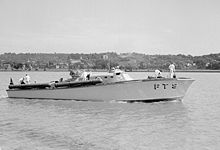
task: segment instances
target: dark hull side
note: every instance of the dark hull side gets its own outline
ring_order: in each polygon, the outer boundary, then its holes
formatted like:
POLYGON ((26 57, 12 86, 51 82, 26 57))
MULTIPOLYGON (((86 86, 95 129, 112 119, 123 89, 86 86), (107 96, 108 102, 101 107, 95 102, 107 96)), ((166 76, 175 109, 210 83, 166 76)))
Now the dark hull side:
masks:
POLYGON ((55 82, 47 83, 42 83, 36 84, 38 83, 32 84, 25 84, 13 85, 9 85, 8 88, 11 89, 37 89, 54 88, 62 88, 66 87, 64 88, 73 87, 81 87, 86 86, 95 85, 99 83, 103 83, 99 80, 88 80, 90 81, 85 81, 69 82, 63 82, 53 83, 55 82))

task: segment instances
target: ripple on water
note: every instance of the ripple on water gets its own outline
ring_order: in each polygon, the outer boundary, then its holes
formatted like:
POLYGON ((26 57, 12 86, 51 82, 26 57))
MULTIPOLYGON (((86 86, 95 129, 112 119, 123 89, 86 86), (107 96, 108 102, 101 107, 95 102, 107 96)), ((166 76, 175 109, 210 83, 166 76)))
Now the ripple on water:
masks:
POLYGON ((78 149, 107 150, 118 149, 122 150, 145 149, 218 149, 220 141, 220 115, 219 86, 218 82, 219 74, 185 74, 193 77, 196 81, 192 85, 184 98, 182 102, 176 101, 168 102, 146 103, 119 103, 113 102, 109 103, 103 102, 89 102, 67 101, 41 100, 35 100, 13 99, 5 98, 2 90, 0 93, 3 97, 0 98, 0 146, 4 150, 28 150, 32 149, 45 150, 61 150, 78 149))

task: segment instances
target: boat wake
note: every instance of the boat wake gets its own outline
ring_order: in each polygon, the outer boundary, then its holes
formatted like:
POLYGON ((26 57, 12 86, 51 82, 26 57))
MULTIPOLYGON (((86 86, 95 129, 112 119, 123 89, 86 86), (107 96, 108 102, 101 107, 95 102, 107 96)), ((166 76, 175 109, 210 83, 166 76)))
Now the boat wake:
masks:
POLYGON ((126 101, 119 101, 114 100, 110 101, 110 103, 129 103, 126 101))
POLYGON ((177 102, 181 102, 181 99, 171 99, 173 100, 169 99, 160 99, 158 100, 136 100, 122 101, 111 101, 111 103, 132 103, 130 104, 135 103, 160 103, 171 102, 176 103, 177 102))
POLYGON ((0 95, 0 99, 3 98, 7 98, 7 96, 5 95, 0 95))

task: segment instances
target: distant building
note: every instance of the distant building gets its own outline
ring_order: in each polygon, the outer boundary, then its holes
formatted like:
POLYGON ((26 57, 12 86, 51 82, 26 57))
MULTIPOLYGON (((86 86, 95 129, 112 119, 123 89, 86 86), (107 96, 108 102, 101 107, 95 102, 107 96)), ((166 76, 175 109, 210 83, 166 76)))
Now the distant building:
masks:
POLYGON ((4 69, 7 70, 12 70, 11 64, 9 63, 4 63, 3 66, 4 69))
POLYGON ((211 63, 206 63, 205 65, 207 68, 210 64, 211 63))
POLYGON ((58 69, 68 69, 68 63, 58 63, 56 67, 58 69))
POLYGON ((82 61, 79 59, 70 59, 69 62, 70 60, 70 64, 80 63, 82 61))
POLYGON ((22 70, 26 70, 26 68, 25 63, 24 65, 23 63, 22 70))

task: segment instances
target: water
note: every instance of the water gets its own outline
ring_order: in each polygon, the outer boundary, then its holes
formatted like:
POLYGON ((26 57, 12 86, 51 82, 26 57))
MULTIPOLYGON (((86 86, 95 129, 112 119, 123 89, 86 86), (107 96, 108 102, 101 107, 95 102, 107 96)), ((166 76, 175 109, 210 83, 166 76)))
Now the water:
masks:
MULTIPOLYGON (((124 103, 88 102, 53 100, 38 100, 8 99, 5 90, 9 82, 9 77, 13 77, 14 81, 18 81, 19 78, 24 75, 24 72, 0 72, 1 81, 0 88, 0 148, 3 150, 93 150, 131 150, 135 149, 140 150, 150 149, 154 150, 161 149, 218 149, 220 145, 220 85, 218 73, 178 73, 179 76, 185 76, 194 78, 196 80, 189 89, 182 102, 178 101, 147 103, 124 103)), ((51 80, 57 80, 62 77, 68 77, 68 73, 64 72, 30 72, 31 79, 44 82, 51 80)), ((148 75, 147 73, 131 73, 131 77, 142 78, 148 75)))

